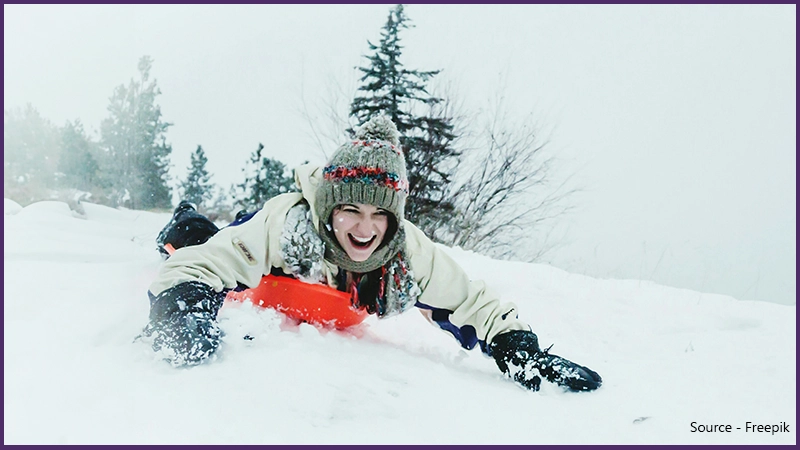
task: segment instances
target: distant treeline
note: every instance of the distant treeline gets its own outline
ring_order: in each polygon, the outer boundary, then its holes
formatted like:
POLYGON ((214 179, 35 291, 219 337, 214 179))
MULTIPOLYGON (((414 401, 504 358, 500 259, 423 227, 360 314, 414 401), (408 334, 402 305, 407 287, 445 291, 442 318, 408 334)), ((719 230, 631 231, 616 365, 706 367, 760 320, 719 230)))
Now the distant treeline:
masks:
MULTIPOLYGON (((330 140, 353 136, 353 130, 377 115, 386 115, 396 123, 408 166, 409 188, 406 217, 439 242, 502 257, 535 260, 553 244, 535 237, 542 222, 558 216, 570 208, 562 203, 569 193, 548 186, 551 159, 542 157, 539 135, 527 119, 516 125, 507 116, 501 92, 491 108, 474 115, 460 110, 458 98, 437 96, 429 92, 431 80, 441 72, 407 69, 401 62, 400 32, 411 27, 402 4, 391 8, 378 45, 369 42, 365 65, 357 68, 361 76, 345 120, 333 114, 322 119, 336 130, 330 140), (487 117, 474 126, 481 114, 487 117)), ((117 87, 109 99, 108 116, 102 121, 97 141, 88 136, 80 120, 70 121, 59 127, 44 119, 32 105, 4 111, 4 195, 24 205, 44 199, 56 199, 73 202, 84 200, 115 207, 150 210, 168 210, 173 207, 170 174, 172 146, 167 141, 166 134, 171 124, 164 119, 156 98, 162 93, 151 73, 153 61, 148 55, 140 58, 137 77, 117 87)), ((244 164, 242 182, 224 189, 212 182, 204 149, 199 144, 193 153, 185 180, 178 180, 178 196, 197 205, 199 210, 220 220, 229 220, 239 209, 256 210, 273 196, 296 189, 286 164, 263 155, 264 147, 260 142, 244 164)), ((320 120, 305 114, 313 132, 321 128, 320 120)))

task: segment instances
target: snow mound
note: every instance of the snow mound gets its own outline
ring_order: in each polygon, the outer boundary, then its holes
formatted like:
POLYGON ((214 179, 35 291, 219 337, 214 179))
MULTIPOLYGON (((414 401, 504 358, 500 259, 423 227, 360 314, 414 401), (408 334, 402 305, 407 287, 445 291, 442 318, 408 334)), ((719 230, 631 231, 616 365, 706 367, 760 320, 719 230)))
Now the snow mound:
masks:
POLYGON ((21 205, 10 199, 4 197, 4 215, 12 215, 16 214, 23 209, 21 205))
POLYGON ((4 444, 729 444, 796 444, 796 306, 745 301, 633 280, 600 280, 539 264, 499 261, 458 249, 443 248, 462 265, 471 278, 483 279, 502 298, 517 303, 521 318, 530 324, 544 346, 553 345, 552 352, 593 368, 605 378, 603 386, 593 393, 570 393, 546 382, 538 393, 527 392, 502 376, 493 361, 476 350, 467 351, 414 310, 382 321, 370 316, 361 326, 341 333, 288 322, 281 314, 246 304, 224 306, 218 319, 225 338, 214 361, 189 369, 173 369, 141 342, 133 342, 148 320, 147 290, 162 261, 155 249, 155 238, 171 214, 115 209, 83 202, 86 219, 76 219, 65 203, 40 201, 4 217, 4 444), (748 422, 761 425, 789 423, 791 431, 773 434, 742 431, 748 422), (733 433, 692 433, 691 424, 732 424, 733 433))

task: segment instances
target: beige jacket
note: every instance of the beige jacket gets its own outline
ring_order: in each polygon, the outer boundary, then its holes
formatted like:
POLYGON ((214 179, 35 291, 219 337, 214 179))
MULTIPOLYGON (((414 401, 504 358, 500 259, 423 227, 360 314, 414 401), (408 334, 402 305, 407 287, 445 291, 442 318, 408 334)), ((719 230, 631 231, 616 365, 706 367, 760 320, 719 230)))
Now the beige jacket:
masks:
MULTIPOLYGON (((281 255, 279 242, 288 209, 305 199, 311 206, 312 215, 316 187, 322 175, 319 167, 304 165, 295 170, 295 179, 302 192, 282 194, 270 200, 248 221, 236 226, 223 228, 205 244, 178 249, 162 266, 155 281, 150 285, 150 292, 155 295, 182 282, 198 281, 208 284, 217 292, 237 287, 238 283, 251 287, 257 286, 264 274, 270 273, 272 267, 280 268, 287 273, 291 273, 281 255)), ((482 281, 470 280, 461 267, 412 224, 405 220, 407 256, 421 292, 417 305, 429 319, 433 317, 442 328, 451 331, 467 349, 475 345, 475 338, 488 344, 495 335, 511 330, 530 330, 528 326, 517 319, 517 309, 513 303, 504 303, 491 292, 482 281)), ((325 260, 328 284, 335 287, 338 267, 325 260)), ((319 222, 315 216, 312 221, 315 225, 319 222)))

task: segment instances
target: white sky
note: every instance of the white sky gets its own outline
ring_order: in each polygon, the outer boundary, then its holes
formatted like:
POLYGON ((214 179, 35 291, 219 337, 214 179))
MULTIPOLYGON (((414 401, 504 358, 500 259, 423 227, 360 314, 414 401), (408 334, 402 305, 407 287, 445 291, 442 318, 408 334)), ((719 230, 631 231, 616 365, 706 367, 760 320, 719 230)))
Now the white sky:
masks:
MULTIPOLYGON (((403 33, 404 62, 410 69, 444 69, 440 79, 453 82, 472 108, 483 107, 505 77, 508 95, 519 115, 533 111, 550 132, 550 148, 560 160, 562 173, 571 173, 584 190, 575 200, 577 211, 568 217, 567 242, 552 258, 554 265, 593 276, 639 279, 749 299, 796 303, 796 6, 685 6, 409 5, 406 10, 415 27, 403 33)), ((391 5, 169 5, 114 5, 98 6, 4 5, 4 109, 30 103, 57 125, 79 117, 90 131, 98 129, 114 87, 135 76, 138 58, 146 53, 154 58, 153 72, 163 93, 159 99, 165 119, 174 123, 167 136, 174 149, 174 175, 182 176, 196 144, 204 145, 215 181, 226 186, 236 181, 250 152, 262 141, 271 155, 291 164, 322 158, 308 136, 308 125, 299 114, 302 93, 311 106, 326 98, 331 78, 351 86, 369 39, 376 42, 391 5)))

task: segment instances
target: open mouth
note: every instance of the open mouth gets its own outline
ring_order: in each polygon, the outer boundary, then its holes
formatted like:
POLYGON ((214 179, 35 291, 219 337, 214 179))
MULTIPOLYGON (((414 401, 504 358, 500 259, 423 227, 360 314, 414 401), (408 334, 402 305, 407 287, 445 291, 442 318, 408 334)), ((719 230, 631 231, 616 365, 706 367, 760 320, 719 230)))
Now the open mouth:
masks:
POLYGON ((350 242, 354 247, 364 249, 370 247, 376 238, 375 234, 370 237, 366 238, 362 238, 354 236, 348 233, 348 237, 350 242))

